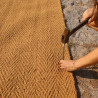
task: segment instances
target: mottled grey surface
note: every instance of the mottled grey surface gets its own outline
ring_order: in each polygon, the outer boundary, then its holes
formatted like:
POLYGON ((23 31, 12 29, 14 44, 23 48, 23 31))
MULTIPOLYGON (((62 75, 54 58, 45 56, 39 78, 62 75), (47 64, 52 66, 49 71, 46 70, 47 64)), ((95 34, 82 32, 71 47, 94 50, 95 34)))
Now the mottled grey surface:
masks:
MULTIPOLYGON (((72 52, 73 59, 77 59, 85 55, 91 51, 98 47, 98 32, 86 26, 85 26, 79 30, 70 37, 69 43, 71 50, 71 54, 72 52)), ((85 98, 98 98, 98 67, 95 67, 87 69, 82 69, 75 72, 76 77, 77 81, 76 85, 78 86, 76 86, 78 93, 78 97, 85 98)), ((78 25, 81 21, 83 12, 89 7, 92 6, 92 2, 91 4, 90 0, 61 0, 64 16, 64 19, 67 20, 67 24, 69 29, 71 29, 78 25)))

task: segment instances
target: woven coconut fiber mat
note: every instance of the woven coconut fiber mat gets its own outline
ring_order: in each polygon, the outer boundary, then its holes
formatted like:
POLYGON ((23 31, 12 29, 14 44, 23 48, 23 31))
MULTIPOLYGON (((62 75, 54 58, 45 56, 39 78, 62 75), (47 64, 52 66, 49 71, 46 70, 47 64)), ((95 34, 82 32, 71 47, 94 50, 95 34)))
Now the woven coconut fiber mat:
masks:
MULTIPOLYGON (((63 33, 65 27, 61 7, 60 0, 0 0, 0 98, 76 98, 77 96, 76 90, 75 87, 75 82, 73 76, 73 74, 60 69, 60 65, 59 63, 62 58, 62 46, 61 39, 62 31, 63 33)), ((66 44, 65 51, 65 59, 70 59, 68 49, 66 44)))

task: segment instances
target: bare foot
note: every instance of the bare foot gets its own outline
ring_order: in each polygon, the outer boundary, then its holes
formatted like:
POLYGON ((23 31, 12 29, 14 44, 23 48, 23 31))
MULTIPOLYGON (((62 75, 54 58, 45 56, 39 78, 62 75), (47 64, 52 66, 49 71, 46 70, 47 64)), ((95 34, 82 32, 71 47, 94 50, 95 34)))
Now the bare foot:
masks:
POLYGON ((60 63, 61 67, 60 68, 65 70, 68 71, 74 71, 78 69, 75 65, 75 61, 77 60, 60 60, 60 63))

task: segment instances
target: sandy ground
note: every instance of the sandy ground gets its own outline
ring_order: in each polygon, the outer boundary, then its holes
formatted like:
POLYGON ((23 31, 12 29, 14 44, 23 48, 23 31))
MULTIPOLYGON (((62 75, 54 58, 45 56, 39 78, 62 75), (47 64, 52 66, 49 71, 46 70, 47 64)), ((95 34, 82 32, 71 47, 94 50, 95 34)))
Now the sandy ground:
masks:
MULTIPOLYGON (((71 52, 72 59, 77 59, 85 55, 91 51, 98 47, 98 32, 86 26, 85 26, 79 30, 74 34, 70 37, 69 44, 71 52)), ((76 86, 78 94, 78 98, 98 98, 98 66, 94 66, 96 67, 85 68, 74 72, 76 82, 76 86)), ((69 29, 71 29, 78 25, 81 21, 83 12, 89 7, 91 6, 89 0, 61 0, 64 16, 64 19, 67 20, 67 24, 69 29)))

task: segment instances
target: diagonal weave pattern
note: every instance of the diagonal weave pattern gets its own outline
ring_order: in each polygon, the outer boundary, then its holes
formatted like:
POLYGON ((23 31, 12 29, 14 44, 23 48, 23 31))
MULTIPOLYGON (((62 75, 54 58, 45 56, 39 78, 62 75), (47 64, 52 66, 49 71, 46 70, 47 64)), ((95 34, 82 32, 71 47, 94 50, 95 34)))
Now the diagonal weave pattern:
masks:
MULTIPOLYGON (((60 69, 59 61, 62 59, 62 50, 61 35, 65 27, 62 13, 61 9, 60 0, 1 0, 0 3, 0 98, 76 98, 77 94, 76 95, 75 84, 74 79, 72 73, 66 72, 65 71, 60 69)), ((66 45, 65 55, 65 59, 70 59, 69 53, 66 45)))

